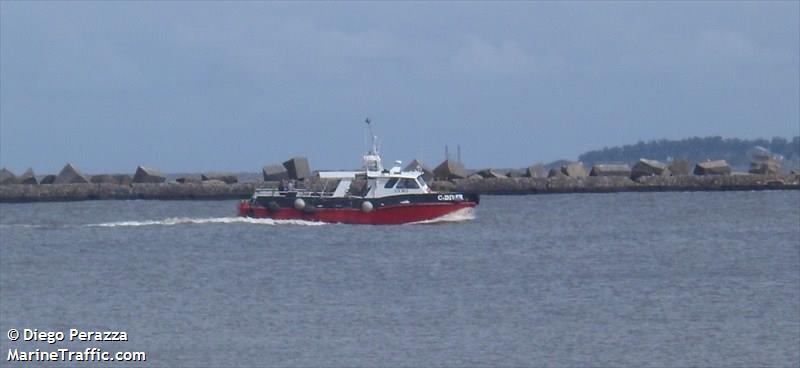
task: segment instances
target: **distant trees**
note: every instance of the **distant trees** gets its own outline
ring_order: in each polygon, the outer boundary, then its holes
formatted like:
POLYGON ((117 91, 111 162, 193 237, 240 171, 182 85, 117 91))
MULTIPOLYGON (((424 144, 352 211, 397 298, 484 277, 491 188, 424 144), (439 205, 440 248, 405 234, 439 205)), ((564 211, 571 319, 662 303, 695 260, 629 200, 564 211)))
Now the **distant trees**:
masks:
POLYGON ((589 165, 597 163, 627 163, 631 164, 642 158, 654 159, 664 161, 671 159, 684 159, 694 162, 702 161, 708 159, 723 159, 733 166, 747 166, 749 162, 746 152, 757 145, 768 149, 775 155, 781 155, 786 160, 797 162, 800 158, 800 135, 789 140, 782 137, 776 137, 771 140, 763 139, 756 139, 750 140, 734 138, 723 139, 720 135, 712 137, 695 137, 679 140, 660 139, 646 142, 640 141, 635 144, 600 149, 587 152, 579 156, 580 160, 589 165))

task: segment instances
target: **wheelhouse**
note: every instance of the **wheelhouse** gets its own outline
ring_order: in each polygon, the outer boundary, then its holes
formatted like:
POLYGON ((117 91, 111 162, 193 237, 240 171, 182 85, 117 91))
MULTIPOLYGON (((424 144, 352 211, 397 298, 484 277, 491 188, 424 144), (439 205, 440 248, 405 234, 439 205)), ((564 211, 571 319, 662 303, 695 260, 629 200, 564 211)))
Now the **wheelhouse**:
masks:
POLYGON ((364 197, 381 197, 394 195, 411 194, 423 194, 431 192, 427 184, 422 177, 423 173, 416 171, 407 171, 409 172, 385 173, 366 177, 369 189, 364 197))

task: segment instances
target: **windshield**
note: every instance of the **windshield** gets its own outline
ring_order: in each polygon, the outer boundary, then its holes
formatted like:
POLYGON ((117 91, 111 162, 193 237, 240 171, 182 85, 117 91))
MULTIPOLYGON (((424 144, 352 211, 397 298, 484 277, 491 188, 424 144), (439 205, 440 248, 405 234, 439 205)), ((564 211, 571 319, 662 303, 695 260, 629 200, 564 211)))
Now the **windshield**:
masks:
POLYGON ((393 188, 398 181, 400 179, 396 178, 392 178, 388 180, 384 187, 384 188, 389 189, 393 188))
POLYGON ((424 180, 422 175, 420 175, 417 179, 421 187, 425 187, 426 185, 426 184, 425 180, 424 180))
POLYGON ((418 189, 419 187, 417 183, 414 179, 409 178, 405 178, 400 181, 397 186, 398 189, 418 189))

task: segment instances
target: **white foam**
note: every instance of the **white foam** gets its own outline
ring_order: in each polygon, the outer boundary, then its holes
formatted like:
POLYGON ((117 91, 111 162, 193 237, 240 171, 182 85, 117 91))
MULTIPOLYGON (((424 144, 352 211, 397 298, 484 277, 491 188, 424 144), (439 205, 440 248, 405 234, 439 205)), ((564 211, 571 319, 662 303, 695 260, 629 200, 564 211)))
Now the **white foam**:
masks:
POLYGON ((433 219, 426 220, 409 223, 410 224, 431 224, 440 223, 457 222, 470 221, 476 219, 476 212, 474 207, 466 207, 433 219))
MULTIPOLYGON (((191 225, 194 224, 238 224, 277 225, 317 226, 329 224, 328 223, 302 220, 279 220, 267 218, 233 217, 199 218, 183 217, 173 217, 159 220, 125 221, 121 221, 80 225, 54 225, 32 224, 0 224, 0 228, 11 228, 15 227, 30 228, 47 228, 70 227, 76 226, 85 227, 98 227, 103 228, 126 227, 157 226, 191 225)), ((476 217, 474 208, 463 208, 437 218, 409 223, 407 224, 430 224, 460 222, 474 220, 476 217)))
POLYGON ((17 227, 22 228, 52 228, 59 227, 59 225, 52 225, 30 224, 0 224, 0 228, 13 228, 17 227))
POLYGON ((314 226, 323 225, 326 223, 300 220, 280 220, 265 218, 233 217, 205 218, 174 217, 161 220, 127 221, 123 221, 83 225, 87 227, 127 227, 150 226, 168 226, 188 224, 223 224, 240 223, 266 225, 293 225, 314 226))

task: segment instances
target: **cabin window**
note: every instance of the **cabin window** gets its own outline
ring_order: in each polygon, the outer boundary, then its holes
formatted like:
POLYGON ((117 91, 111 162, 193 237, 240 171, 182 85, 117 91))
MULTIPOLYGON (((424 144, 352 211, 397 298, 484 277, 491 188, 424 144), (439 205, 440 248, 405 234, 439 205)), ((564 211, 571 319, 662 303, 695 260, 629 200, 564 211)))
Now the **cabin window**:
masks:
POLYGON ((398 178, 392 178, 385 184, 384 188, 389 189, 393 188, 398 181, 398 178))
POLYGON ((425 186, 426 184, 425 179, 424 181, 423 176, 419 176, 417 179, 420 185, 421 186, 425 186))
POLYGON ((420 187, 419 186, 415 180, 413 179, 406 178, 401 181, 400 182, 397 186, 397 188, 406 189, 417 189, 420 187))

